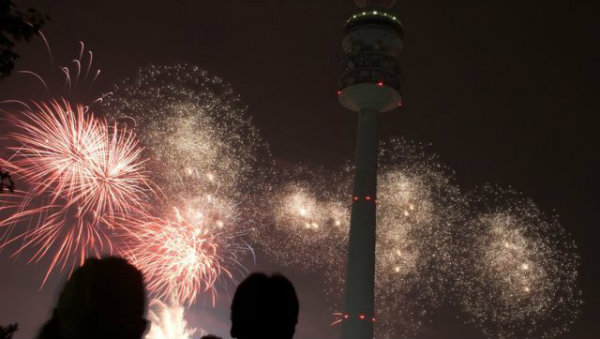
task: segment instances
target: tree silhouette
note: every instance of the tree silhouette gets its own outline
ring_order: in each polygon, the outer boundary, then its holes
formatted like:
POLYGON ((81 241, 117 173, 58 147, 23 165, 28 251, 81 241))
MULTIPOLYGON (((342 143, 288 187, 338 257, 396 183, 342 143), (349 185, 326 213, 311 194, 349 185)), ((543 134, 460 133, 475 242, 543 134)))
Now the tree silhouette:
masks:
POLYGON ((28 41, 37 34, 48 18, 33 8, 29 8, 25 13, 18 10, 12 0, 0 0, 0 80, 9 75, 14 68, 16 59, 20 57, 14 50, 16 42, 24 41, 28 41))
POLYGON ((18 325, 16 322, 15 324, 5 325, 7 326, 0 325, 0 339, 11 339, 13 335, 18 329, 18 325))

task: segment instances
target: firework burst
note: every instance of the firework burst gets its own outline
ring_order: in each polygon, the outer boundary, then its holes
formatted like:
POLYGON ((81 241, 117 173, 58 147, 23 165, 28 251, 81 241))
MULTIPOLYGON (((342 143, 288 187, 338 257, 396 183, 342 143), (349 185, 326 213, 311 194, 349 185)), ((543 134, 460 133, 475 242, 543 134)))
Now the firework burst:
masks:
POLYGON ((273 191, 272 198, 265 201, 268 205, 262 209, 269 212, 264 223, 256 232, 254 241, 259 245, 262 250, 283 264, 310 270, 324 269, 331 270, 332 266, 343 263, 341 259, 344 255, 341 248, 345 248, 347 240, 347 229, 349 221, 348 207, 349 203, 345 201, 345 188, 347 184, 343 183, 343 176, 336 177, 333 173, 323 170, 310 170, 305 167, 299 166, 295 169, 288 171, 279 170, 272 174, 274 181, 282 182, 273 191))
POLYGON ((195 199, 198 191, 215 193, 238 201, 247 192, 257 190, 257 155, 268 158, 268 149, 247 116, 247 109, 230 86, 221 79, 191 65, 159 66, 153 65, 139 70, 136 76, 126 80, 115 88, 113 95, 106 99, 104 107, 120 123, 132 124, 145 148, 153 179, 161 188, 171 203, 182 204, 191 199, 195 199))
POLYGON ((1 166, 7 168, 21 181, 29 185, 29 191, 21 193, 23 197, 18 201, 5 199, 3 209, 13 211, 0 225, 9 233, 16 229, 16 224, 28 220, 31 227, 15 236, 4 235, 4 246, 19 239, 23 242, 17 253, 30 246, 38 248, 31 260, 36 261, 53 252, 52 259, 45 280, 56 265, 62 261, 62 269, 71 260, 73 266, 77 263, 81 264, 90 253, 97 255, 105 251, 112 252, 112 243, 106 233, 106 229, 111 229, 115 218, 139 213, 143 210, 149 190, 149 183, 140 158, 141 150, 132 134, 126 130, 111 127, 103 120, 96 118, 81 105, 71 105, 67 100, 44 103, 34 103, 12 120, 16 130, 8 136, 17 144, 9 149, 14 153, 9 160, 1 160, 1 166))
POLYGON ((159 298, 171 297, 180 304, 192 304, 199 294, 206 293, 210 295, 214 306, 216 299, 216 282, 220 280, 225 283, 229 280, 235 281, 235 276, 247 273, 239 258, 253 250, 238 239, 244 234, 228 231, 222 216, 225 208, 209 202, 198 206, 190 206, 183 211, 173 208, 173 214, 167 219, 156 218, 143 221, 132 221, 137 227, 131 227, 131 231, 127 236, 131 249, 123 253, 146 275, 147 288, 159 298))
POLYGON ((581 292, 577 287, 578 259, 575 245, 556 218, 548 218, 529 200, 512 191, 486 186, 474 194, 473 202, 477 212, 467 224, 458 254, 463 268, 456 272, 464 272, 457 281, 459 291, 468 291, 468 293, 457 293, 459 300, 473 323, 479 325, 486 335, 498 337, 555 337, 566 331, 576 318, 581 307, 581 292))

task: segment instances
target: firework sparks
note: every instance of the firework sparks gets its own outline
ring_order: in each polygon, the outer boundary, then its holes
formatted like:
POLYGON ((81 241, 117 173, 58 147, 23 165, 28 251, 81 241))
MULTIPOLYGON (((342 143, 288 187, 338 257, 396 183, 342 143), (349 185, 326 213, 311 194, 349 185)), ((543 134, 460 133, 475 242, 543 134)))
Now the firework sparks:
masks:
MULTIPOLYGON (((464 216, 464 202, 448 171, 440 165, 436 158, 425 153, 422 147, 399 140, 393 140, 382 147, 378 194, 378 213, 376 279, 376 309, 386 311, 377 313, 376 331, 378 336, 409 336, 415 333, 427 314, 438 305, 447 282, 444 272, 449 273, 451 225, 464 216)), ((313 270, 324 270, 328 286, 326 292, 335 308, 339 310, 344 278, 351 199, 349 195, 351 169, 345 169, 337 173, 301 168, 294 171, 281 173, 283 183, 273 196, 273 227, 264 227, 257 240, 265 250, 283 264, 313 270)))
POLYGON ((17 131, 9 135, 18 145, 10 148, 14 153, 10 160, 1 160, 1 166, 7 168, 30 187, 19 202, 5 200, 4 210, 11 209, 15 212, 0 223, 9 232, 13 230, 16 223, 32 218, 35 226, 14 237, 5 236, 4 246, 18 240, 24 240, 17 253, 30 246, 39 248, 30 261, 37 261, 55 249, 45 280, 56 265, 61 261, 63 269, 68 261, 81 264, 90 253, 97 255, 106 250, 112 252, 112 243, 104 231, 113 227, 112 221, 115 217, 135 214, 143 209, 149 189, 149 183, 140 158, 141 149, 132 134, 125 130, 110 127, 105 121, 95 117, 80 105, 73 106, 67 100, 44 103, 34 103, 31 110, 25 110, 13 121, 17 131), (33 203, 33 199, 44 202, 40 204, 33 203))
POLYGON ((268 151, 248 117, 245 107, 229 85, 219 78, 211 75, 195 66, 182 65, 170 66, 152 66, 139 70, 136 76, 123 82, 105 102, 105 108, 118 121, 126 123, 134 122, 136 131, 146 150, 154 180, 161 188, 170 202, 183 204, 190 199, 195 199, 197 191, 207 192, 213 191, 228 198, 238 200, 247 191, 256 191, 256 163, 258 154, 268 157, 268 151))
POLYGON ((480 326, 486 335, 504 337, 555 337, 566 331, 576 318, 581 306, 581 293, 576 284, 577 277, 578 259, 575 253, 575 245, 558 221, 546 218, 532 202, 511 191, 492 188, 488 186, 477 192, 475 202, 478 212, 467 225, 459 258, 465 258, 462 262, 464 275, 457 279, 459 290, 469 290, 467 294, 460 294, 459 300, 474 323, 480 326))
MULTIPOLYGON (((479 325, 487 335, 504 337, 529 336, 554 337, 565 331, 576 319, 581 302, 581 292, 576 288, 577 262, 573 243, 556 220, 547 221, 532 203, 501 191, 493 194, 477 193, 477 203, 460 192, 453 179, 452 172, 440 164, 436 156, 426 153, 422 147, 402 140, 393 140, 382 147, 378 183, 378 215, 376 255, 376 301, 377 319, 375 324, 377 337, 413 336, 423 323, 431 320, 431 315, 443 302, 462 306, 474 324, 479 325), (455 298, 444 298, 453 289, 455 298), (506 207, 489 207, 492 202, 506 207), (479 215, 471 219, 472 212, 479 215)), ((274 228, 267 230, 271 238, 259 237, 283 264, 310 269, 324 269, 328 287, 326 292, 334 305, 339 304, 343 284, 349 208, 341 197, 348 181, 338 174, 317 171, 301 179, 291 176, 274 197, 274 228)), ((344 313, 334 312, 335 324, 343 321, 344 313)))
POLYGON ((387 337, 412 336, 441 303, 451 276, 452 227, 464 220, 466 204, 460 191, 454 182, 452 172, 441 164, 438 157, 425 151, 424 146, 399 139, 385 143, 381 148, 380 161, 380 174, 378 180, 378 214, 376 256, 376 304, 378 310, 387 310, 376 313, 376 330, 379 336, 387 337))
POLYGON ((268 201, 272 205, 263 209, 272 212, 272 221, 264 223, 255 235, 255 240, 263 250, 286 265, 291 265, 308 269, 330 269, 334 262, 341 263, 340 256, 340 246, 345 247, 349 219, 348 208, 349 203, 344 201, 344 184, 336 185, 331 182, 327 183, 320 179, 333 177, 324 171, 310 171, 305 168, 300 167, 290 173, 277 173, 274 177, 281 176, 282 185, 274 191, 273 198, 268 201))
POLYGON ((153 299, 150 303, 150 309, 148 315, 151 325, 149 332, 145 336, 146 339, 190 339, 198 332, 199 335, 205 335, 205 331, 190 327, 184 317, 185 313, 184 307, 172 299, 169 303, 165 303, 157 299, 153 299))
POLYGON ((256 161, 259 150, 268 156, 268 151, 247 116, 245 107, 229 85, 197 67, 185 65, 169 66, 153 66, 139 70, 134 78, 126 80, 114 90, 113 95, 104 102, 104 106, 118 123, 133 123, 135 130, 144 146, 152 178, 165 194, 155 206, 165 206, 154 210, 155 218, 140 221, 142 226, 127 236, 134 240, 127 255, 146 273, 150 290, 162 298, 173 294, 179 303, 191 304, 202 294, 211 295, 213 305, 217 296, 216 281, 226 282, 245 272, 238 258, 253 252, 243 241, 243 237, 251 231, 256 209, 252 208, 253 194, 258 191, 256 161))
POLYGON ((130 249, 124 253, 144 274, 147 280, 147 288, 159 298, 171 297, 180 304, 192 304, 200 293, 211 294, 213 306, 216 301, 216 283, 219 279, 225 283, 227 279, 235 281, 235 275, 243 275, 247 272, 238 258, 252 251, 250 247, 239 240, 244 234, 228 231, 222 215, 225 208, 211 202, 206 202, 200 205, 189 206, 184 212, 174 207, 172 216, 168 219, 153 218, 146 221, 130 221, 137 225, 127 236, 130 243, 130 249))

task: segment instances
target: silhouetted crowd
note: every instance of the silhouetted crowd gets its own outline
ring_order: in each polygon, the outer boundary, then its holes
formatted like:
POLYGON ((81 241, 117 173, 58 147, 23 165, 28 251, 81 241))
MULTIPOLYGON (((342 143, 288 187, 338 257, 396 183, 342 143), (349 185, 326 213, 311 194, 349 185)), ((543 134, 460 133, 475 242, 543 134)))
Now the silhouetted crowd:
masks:
MULTIPOLYGON (((61 338, 112 338, 135 339, 142 338, 151 325, 145 318, 147 307, 147 298, 142 273, 124 259, 116 257, 108 257, 101 259, 87 259, 84 265, 75 270, 62 289, 51 317, 42 327, 38 335, 38 339, 61 338)), ((269 276, 261 273, 254 273, 245 279, 237 288, 231 304, 231 325, 230 334, 233 338, 246 339, 261 338, 276 339, 288 339, 293 337, 298 318, 299 304, 295 290, 291 282, 283 276, 277 274, 269 276)), ((0 331, 0 338, 9 338, 16 328, 6 328, 8 337, 0 331)), ((219 337, 208 335, 202 339, 218 339, 219 337)))

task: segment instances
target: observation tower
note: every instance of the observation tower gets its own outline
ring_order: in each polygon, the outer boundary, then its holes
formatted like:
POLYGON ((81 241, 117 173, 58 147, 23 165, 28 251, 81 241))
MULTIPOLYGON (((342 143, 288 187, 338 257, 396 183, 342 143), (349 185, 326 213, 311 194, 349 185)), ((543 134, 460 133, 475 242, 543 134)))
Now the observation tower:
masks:
POLYGON ((355 0, 358 10, 346 21, 342 40, 343 56, 338 94, 340 103, 346 108, 358 113, 358 134, 356 150, 356 165, 352 201, 352 206, 345 285, 342 338, 373 338, 373 330, 375 321, 374 300, 376 226, 377 187, 378 121, 378 114, 392 110, 401 106, 399 54, 403 45, 403 28, 398 18, 389 11, 395 4, 396 0, 355 0))

